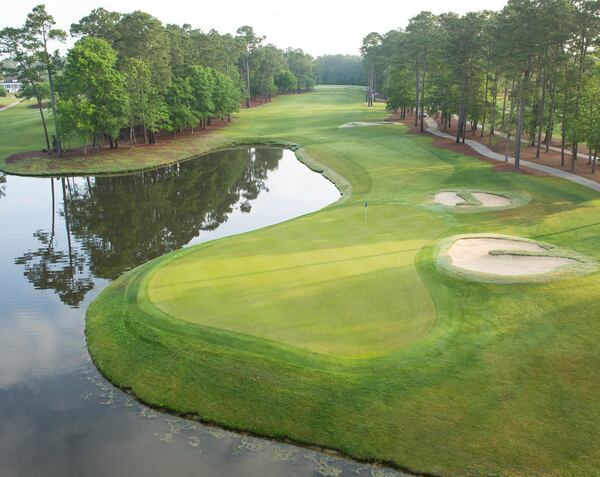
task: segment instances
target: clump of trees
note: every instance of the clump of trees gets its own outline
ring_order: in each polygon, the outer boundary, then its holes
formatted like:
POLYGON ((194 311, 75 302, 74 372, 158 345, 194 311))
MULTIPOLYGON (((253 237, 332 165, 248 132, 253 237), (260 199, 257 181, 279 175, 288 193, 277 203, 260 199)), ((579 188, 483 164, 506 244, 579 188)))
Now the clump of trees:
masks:
POLYGON ((253 99, 263 102, 271 100, 274 94, 307 92, 315 87, 317 76, 317 63, 311 56, 298 49, 281 50, 270 44, 264 44, 264 37, 256 35, 251 26, 240 27, 235 35, 221 34, 213 30, 206 33, 187 25, 164 25, 157 19, 142 11, 123 14, 98 8, 70 27, 70 35, 78 39, 64 58, 49 45, 67 40, 67 32, 56 28, 55 19, 39 4, 30 13, 22 27, 0 29, 0 55, 11 60, 13 70, 25 84, 22 96, 36 99, 41 118, 48 151, 62 154, 63 146, 76 138, 96 151, 104 144, 117 148, 120 140, 126 140, 132 146, 140 142, 151 144, 156 142, 158 133, 168 132, 175 136, 181 131, 207 127, 214 118, 229 120, 244 101, 249 108, 253 99), (49 132, 47 126, 47 103, 54 119, 54 130, 49 132))
POLYGON ((319 83, 333 85, 339 84, 350 85, 366 85, 366 75, 363 65, 363 61, 361 57, 357 55, 344 55, 338 54, 336 55, 325 55, 317 58, 318 68, 319 83))
POLYGON ((600 50, 600 2, 596 0, 509 0, 501 11, 471 12, 461 16, 453 13, 435 15, 429 12, 423 12, 411 19, 407 27, 382 34, 372 33, 364 38, 362 51, 369 78, 369 87, 387 97, 387 106, 405 117, 408 111, 417 112, 414 116, 415 126, 423 127, 425 110, 440 115, 444 129, 456 121, 456 142, 464 142, 466 134, 503 133, 508 152, 509 141, 514 140, 515 167, 519 168, 522 142, 535 146, 538 159, 542 148, 548 150, 554 137, 560 136, 563 166, 565 163, 565 150, 571 149, 571 168, 574 169, 581 144, 587 145, 594 167, 599 148, 600 124, 600 50))

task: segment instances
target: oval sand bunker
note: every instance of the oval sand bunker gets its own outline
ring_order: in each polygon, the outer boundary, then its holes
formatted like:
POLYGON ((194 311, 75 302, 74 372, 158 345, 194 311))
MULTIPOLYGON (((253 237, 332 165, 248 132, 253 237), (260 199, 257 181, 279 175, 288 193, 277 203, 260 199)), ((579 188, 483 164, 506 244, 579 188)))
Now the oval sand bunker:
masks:
POLYGON ((488 207, 492 208, 499 207, 507 207, 513 205, 510 199, 502 195, 485 192, 462 192, 463 197, 456 192, 452 191, 444 191, 436 194, 433 199, 434 203, 444 205, 450 207, 461 207, 465 208, 482 207, 488 207))
POLYGON ((501 238, 474 238, 462 238, 455 241, 448 251, 453 266, 465 270, 508 277, 514 277, 544 274, 554 271, 562 266, 579 263, 575 259, 564 257, 548 255, 537 255, 548 253, 547 249, 535 243, 501 238))
POLYGON ((447 238, 438 245, 436 261, 438 267, 442 270, 458 277, 479 281, 497 283, 526 282, 539 282, 591 273, 598 270, 598 263, 594 259, 554 245, 517 237, 492 234, 466 234, 447 238))

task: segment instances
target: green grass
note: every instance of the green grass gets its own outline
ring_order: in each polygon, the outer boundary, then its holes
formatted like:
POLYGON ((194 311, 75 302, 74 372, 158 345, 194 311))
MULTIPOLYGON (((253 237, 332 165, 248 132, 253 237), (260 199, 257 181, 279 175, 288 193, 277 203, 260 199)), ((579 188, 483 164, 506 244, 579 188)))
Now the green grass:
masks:
MULTIPOLYGON (((101 154, 91 154, 61 158, 48 155, 42 151, 46 148, 39 112, 33 105, 34 101, 27 101, 6 111, 0 111, 0 171, 13 174, 37 176, 116 174, 155 168, 201 155, 213 151, 251 142, 254 138, 242 138, 234 139, 217 131, 213 131, 206 135, 197 133, 193 135, 182 136, 175 140, 168 138, 160 138, 157 144, 150 146, 140 145, 130 149, 127 143, 116 150, 103 149, 101 154), (31 154, 16 161, 7 161, 12 154, 26 151, 31 154)), ((69 148, 81 147, 81 141, 73 137, 65 146, 69 148)), ((52 118, 47 112, 49 137, 55 133, 52 118)), ((244 117, 251 111, 242 111, 235 116, 244 117)))
POLYGON ((35 103, 32 101, 26 101, 16 106, 4 111, 0 110, 0 170, 7 170, 5 162, 7 157, 14 153, 35 150, 40 150, 46 147, 38 109, 28 107, 35 103))
POLYGON ((440 272, 435 263, 436 244, 448 236, 470 233, 493 233, 526 237, 599 259, 600 195, 560 179, 495 172, 489 164, 432 146, 431 138, 408 134, 403 127, 336 128, 346 122, 385 119, 383 107, 365 108, 360 89, 327 87, 313 94, 282 97, 267 106, 244 112, 237 123, 217 133, 229 142, 248 139, 296 142, 329 172, 336 171, 350 182, 352 190, 346 199, 321 211, 271 227, 177 251, 132 270, 108 286, 87 311, 86 331, 90 352, 99 369, 115 384, 128 389, 145 402, 235 429, 332 448, 352 457, 440 475, 599 476, 600 448, 600 334, 598 273, 542 283, 498 284, 465 280, 440 272), (517 208, 466 215, 428 206, 432 192, 458 189, 492 191, 521 191, 532 196, 532 202, 517 208), (362 205, 369 200, 368 219, 362 205))
POLYGON ((19 100, 12 94, 7 94, 7 96, 2 97, 1 95, 0 98, 0 106, 4 106, 12 103, 19 100))

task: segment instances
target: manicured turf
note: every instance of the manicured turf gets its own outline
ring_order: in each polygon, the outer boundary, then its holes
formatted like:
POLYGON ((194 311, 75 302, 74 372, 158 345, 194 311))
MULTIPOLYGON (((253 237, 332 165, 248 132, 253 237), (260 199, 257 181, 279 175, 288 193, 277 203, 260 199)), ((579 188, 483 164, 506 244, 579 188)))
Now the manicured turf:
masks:
MULTIPOLYGON (((29 106, 34 104, 34 101, 26 101, 7 110, 0 111, 0 170, 5 170, 6 166, 5 161, 7 157, 14 153, 33 150, 40 150, 45 148, 44 136, 41 124, 40 115, 38 110, 29 106)), ((10 98, 11 102, 15 100, 10 98)))
POLYGON ((456 234, 495 233, 531 238, 599 258, 600 194, 558 179, 494 172, 489 164, 432 146, 430 138, 408 134, 401 125, 340 129, 336 126, 352 121, 381 120, 387 116, 381 105, 366 109, 360 89, 329 87, 309 95, 289 96, 244 114, 236 124, 219 132, 226 139, 287 140, 301 144, 312 158, 348 179, 353 189, 346 199, 321 211, 276 226, 178 251, 139 267, 109 285, 88 310, 86 331, 90 352, 99 369, 115 384, 132 390, 141 400, 232 428, 333 448, 355 457, 441 475, 597 476, 600 457, 600 334, 598 273, 545 283, 499 284, 468 281, 438 271, 433 254, 439 241, 456 234), (429 206, 432 192, 457 189, 525 192, 533 201, 513 209, 464 214, 429 206), (363 201, 369 200, 367 220, 363 201))

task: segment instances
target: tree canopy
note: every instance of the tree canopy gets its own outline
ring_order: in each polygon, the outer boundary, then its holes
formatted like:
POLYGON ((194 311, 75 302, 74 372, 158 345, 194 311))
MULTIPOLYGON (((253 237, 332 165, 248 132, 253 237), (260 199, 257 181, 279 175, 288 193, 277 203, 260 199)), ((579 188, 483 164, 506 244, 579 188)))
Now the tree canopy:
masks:
POLYGON ((486 126, 493 135, 498 128, 505 134, 507 143, 514 136, 516 167, 519 167, 521 143, 527 141, 536 146, 538 159, 542 145, 548 149, 556 131, 560 130, 563 154, 566 147, 572 147, 572 169, 578 156, 578 144, 585 143, 593 152, 598 149, 593 125, 600 103, 595 91, 598 73, 600 30, 600 2, 596 0, 509 0, 501 11, 470 12, 463 15, 451 13, 435 15, 430 12, 422 12, 410 20, 406 29, 393 30, 382 35, 371 33, 364 39, 362 52, 369 74, 369 85, 387 99, 388 108, 406 116, 407 111, 414 111, 415 126, 420 118, 422 128, 425 110, 441 116, 443 127, 448 127, 456 116, 457 123, 456 142, 464 142, 467 131, 484 133, 486 126))
POLYGON ((268 102, 275 93, 294 93, 312 91, 317 81, 317 63, 311 56, 298 49, 283 50, 264 42, 265 38, 246 25, 239 28, 236 35, 222 34, 214 30, 204 32, 189 25, 164 24, 152 15, 139 10, 124 14, 97 8, 70 26, 70 34, 78 40, 65 57, 49 50, 50 40, 64 41, 67 33, 55 28, 55 21, 42 5, 37 5, 30 13, 22 27, 8 27, 0 30, 0 56, 13 60, 15 72, 27 86, 27 96, 37 99, 44 126, 48 150, 62 154, 61 143, 70 144, 76 138, 96 149, 107 141, 111 147, 117 147, 119 139, 128 138, 132 147, 142 138, 147 143, 155 143, 159 133, 169 132, 175 135, 182 130, 207 126, 213 118, 230 119, 245 99, 249 108, 252 99, 268 102), (51 146, 46 127, 42 99, 49 97, 56 130, 51 146))

